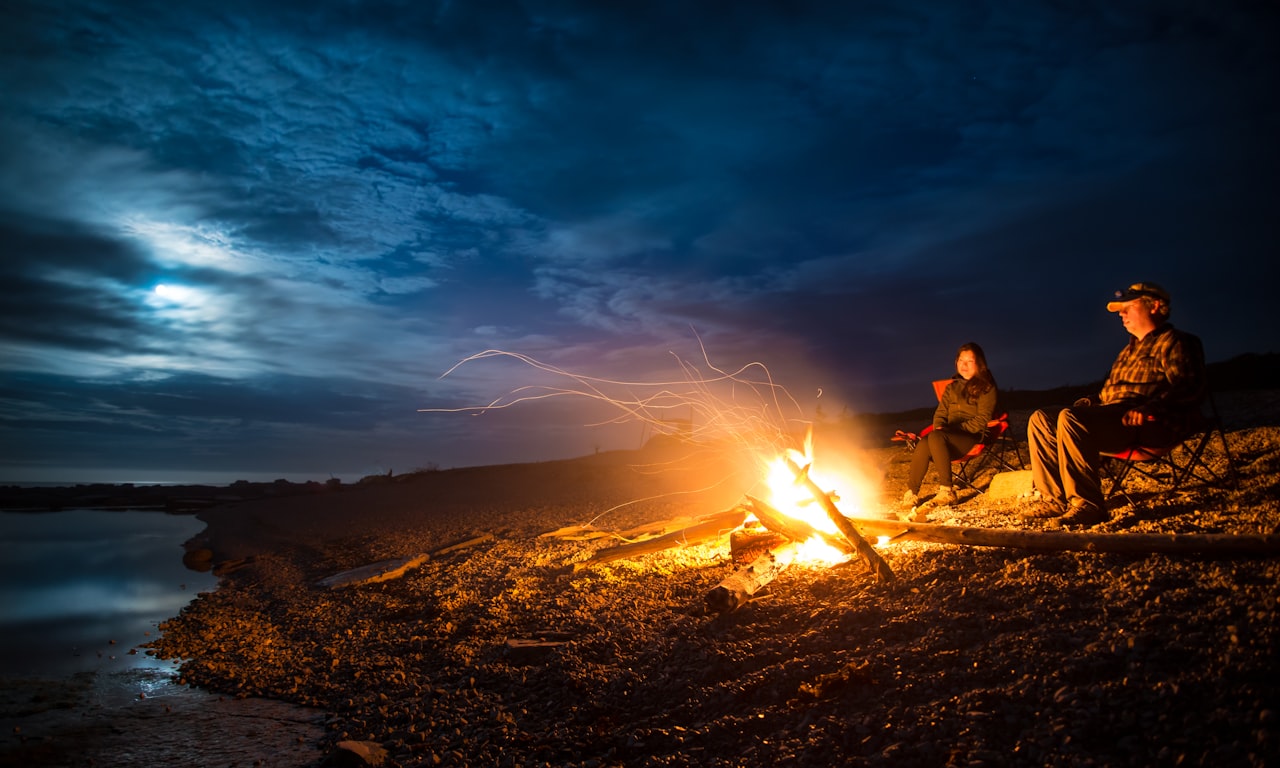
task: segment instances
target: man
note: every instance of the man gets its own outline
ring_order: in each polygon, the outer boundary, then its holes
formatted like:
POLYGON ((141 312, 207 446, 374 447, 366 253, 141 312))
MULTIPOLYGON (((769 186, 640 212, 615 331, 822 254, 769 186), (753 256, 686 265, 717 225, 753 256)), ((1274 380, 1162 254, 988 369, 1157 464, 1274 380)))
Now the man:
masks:
POLYGON ((1170 322, 1170 295, 1153 282, 1138 282, 1116 293, 1106 310, 1117 313, 1131 337, 1117 357, 1097 397, 1083 398, 1053 417, 1041 409, 1031 416, 1027 430, 1033 482, 1042 499, 1027 517, 1060 517, 1064 525, 1092 526, 1110 519, 1103 503, 1100 476, 1100 451, 1117 452, 1135 445, 1170 445, 1177 444, 1199 409, 1205 390, 1205 374, 1202 348, 1198 338, 1176 330, 1170 322))

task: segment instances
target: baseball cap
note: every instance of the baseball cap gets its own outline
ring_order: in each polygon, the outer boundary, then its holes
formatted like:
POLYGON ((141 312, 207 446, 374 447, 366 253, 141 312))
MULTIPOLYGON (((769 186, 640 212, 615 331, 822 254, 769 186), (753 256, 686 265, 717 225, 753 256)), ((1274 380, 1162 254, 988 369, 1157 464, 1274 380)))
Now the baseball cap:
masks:
POLYGON ((1170 305, 1170 297, 1167 291, 1156 283, 1150 282, 1138 282, 1128 286, 1124 291, 1115 291, 1113 300, 1107 303, 1108 312, 1118 312, 1124 304, 1140 297, 1148 297, 1157 299, 1163 302, 1166 306, 1170 305))

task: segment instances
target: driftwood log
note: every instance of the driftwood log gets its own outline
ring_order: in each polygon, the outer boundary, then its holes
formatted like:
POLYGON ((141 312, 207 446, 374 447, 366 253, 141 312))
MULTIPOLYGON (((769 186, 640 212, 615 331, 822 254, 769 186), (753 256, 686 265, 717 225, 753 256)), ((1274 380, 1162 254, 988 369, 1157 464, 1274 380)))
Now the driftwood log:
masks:
POLYGON ((432 552, 431 555, 437 557, 477 546, 494 540, 494 534, 490 533, 483 533, 474 537, 443 547, 432 552))
POLYGON ((850 521, 840 511, 828 493, 822 490, 808 474, 809 466, 801 468, 789 456, 784 458, 788 467, 796 476, 798 482, 802 483, 808 489, 815 500, 819 502, 840 531, 852 544, 857 554, 866 559, 870 568, 881 582, 893 580, 894 575, 892 571, 871 545, 858 532, 850 521))
POLYGON ((484 533, 474 537, 445 546, 430 553, 422 553, 406 557, 380 561, 326 577, 318 581, 317 585, 329 589, 379 583, 403 577, 407 572, 421 566, 433 557, 438 557, 471 548, 495 540, 493 533, 484 533))
POLYGON ((595 553, 587 560, 573 565, 573 571, 578 571, 584 568, 618 560, 657 552, 672 548, 687 546, 726 536, 745 521, 747 513, 741 506, 705 517, 693 525, 655 538, 600 550, 595 553))
POLYGON ((397 579, 405 575, 408 571, 418 567, 429 560, 430 555, 424 553, 408 557, 384 560, 329 576, 318 581, 317 586, 329 589, 377 583, 397 579))
POLYGON ((1145 554, 1188 554, 1230 556, 1280 556, 1280 534, 1178 534, 1108 533, 995 529, 940 525, 871 518, 853 518, 849 522, 872 534, 888 536, 895 540, 911 540, 938 543, 1017 548, 1040 551, 1082 551, 1145 554))
POLYGON ((603 538, 617 539, 626 542, 649 538, 667 533, 673 530, 687 528, 704 518, 698 517, 681 517, 659 521, 650 521, 624 531, 613 531, 600 529, 590 524, 582 524, 566 526, 553 531, 540 534, 538 538, 556 538, 564 540, 585 541, 603 538))
POLYGON ((792 542, 762 555, 746 567, 735 572, 721 582, 706 595, 706 603, 710 609, 722 613, 728 613, 747 603, 763 587, 772 581, 793 562, 798 545, 792 542))

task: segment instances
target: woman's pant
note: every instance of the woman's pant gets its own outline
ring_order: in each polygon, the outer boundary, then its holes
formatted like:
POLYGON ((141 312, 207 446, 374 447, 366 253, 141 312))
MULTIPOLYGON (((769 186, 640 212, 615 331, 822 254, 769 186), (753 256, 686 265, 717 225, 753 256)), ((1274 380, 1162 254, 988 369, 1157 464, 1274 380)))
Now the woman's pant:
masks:
POLYGON ((933 429, 917 445, 912 457, 908 480, 908 488, 914 493, 918 494, 931 460, 935 467, 939 478, 939 486, 950 488, 952 484, 951 461, 968 453, 979 442, 979 436, 963 431, 951 431, 944 429, 933 429))

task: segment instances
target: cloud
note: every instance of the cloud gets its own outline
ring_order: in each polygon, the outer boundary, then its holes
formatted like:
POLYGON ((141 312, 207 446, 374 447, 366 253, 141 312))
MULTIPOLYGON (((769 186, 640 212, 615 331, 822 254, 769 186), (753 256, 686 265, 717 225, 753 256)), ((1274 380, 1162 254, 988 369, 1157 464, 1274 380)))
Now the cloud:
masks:
MULTIPOLYGON (((1028 388, 1095 379, 1124 339, 1098 298, 1138 278, 1163 280, 1176 294, 1175 321, 1201 334, 1212 359, 1269 347, 1264 274, 1275 240, 1276 15, 1246 3, 1166 3, 1156 10, 1095 5, 906 3, 892 6, 746 2, 727 7, 569 3, 164 4, 114 0, 105 4, 20 2, 0 36, 0 82, 7 100, 0 126, 0 271, 11 291, 0 312, 5 377, 55 391, 93 393, 81 401, 14 390, 9 401, 43 416, 38 427, 13 406, 8 430, 43 451, 111 453, 107 433, 133 434, 122 381, 152 394, 142 414, 156 413, 159 387, 186 381, 201 398, 176 397, 192 420, 141 418, 156 444, 252 444, 265 458, 290 454, 288 435, 355 455, 377 441, 414 445, 385 410, 490 399, 513 386, 510 370, 436 378, 457 361, 486 348, 514 349, 570 367, 641 379, 670 363, 668 351, 701 340, 718 361, 762 361, 797 390, 868 410, 918 406, 961 342, 982 342, 1003 385, 1028 388), (254 403, 284 408, 275 392, 290 391, 313 421, 242 420, 254 403), (109 425, 95 442, 46 427, 59 409, 85 424, 109 425), (352 390, 367 393, 347 411, 366 419, 368 438, 325 407, 352 390)), ((536 449, 519 417, 498 435, 441 427, 426 443, 479 445, 507 457, 536 449)))

